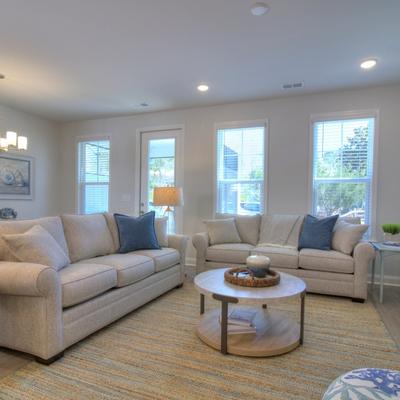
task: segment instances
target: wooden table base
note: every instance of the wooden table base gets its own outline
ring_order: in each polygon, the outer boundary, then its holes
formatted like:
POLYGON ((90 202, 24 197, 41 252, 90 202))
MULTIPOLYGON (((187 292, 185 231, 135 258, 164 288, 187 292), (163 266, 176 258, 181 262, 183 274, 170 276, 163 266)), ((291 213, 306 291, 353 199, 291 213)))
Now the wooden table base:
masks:
MULTIPOLYGON (((255 357, 264 357, 278 355, 286 353, 296 348, 301 343, 300 334, 300 325, 282 313, 253 307, 244 307, 257 311, 257 315, 255 319, 255 324, 257 331, 255 334, 228 335, 227 348, 227 353, 237 355, 255 357)), ((221 312, 220 308, 216 308, 208 311, 201 315, 197 328, 197 333, 200 339, 210 346, 221 351, 221 326, 219 319, 221 312)))

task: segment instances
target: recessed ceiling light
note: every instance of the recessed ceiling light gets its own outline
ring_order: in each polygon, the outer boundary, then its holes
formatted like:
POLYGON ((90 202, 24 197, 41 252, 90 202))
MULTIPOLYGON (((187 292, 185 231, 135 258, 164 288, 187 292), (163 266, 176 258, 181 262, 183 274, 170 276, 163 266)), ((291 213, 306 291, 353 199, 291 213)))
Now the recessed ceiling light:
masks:
POLYGON ((251 13, 255 16, 261 16, 267 13, 269 10, 270 9, 268 5, 264 3, 260 2, 256 2, 258 3, 254 3, 251 7, 251 13))
POLYGON ((198 91, 203 92, 205 92, 209 90, 209 86, 205 84, 201 84, 197 86, 198 91))
POLYGON ((364 69, 370 69, 376 66, 377 62, 377 60, 372 58, 371 59, 367 59, 361 62, 360 67, 364 69))

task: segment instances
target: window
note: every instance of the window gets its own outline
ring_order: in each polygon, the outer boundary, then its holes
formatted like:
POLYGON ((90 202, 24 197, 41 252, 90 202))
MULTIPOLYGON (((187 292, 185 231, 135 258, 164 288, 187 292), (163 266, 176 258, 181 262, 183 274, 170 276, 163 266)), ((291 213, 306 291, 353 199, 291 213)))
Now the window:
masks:
POLYGON ((338 120, 316 121, 313 124, 313 214, 319 217, 324 217, 336 214, 351 217, 359 217, 363 223, 371 224, 371 213, 373 169, 373 150, 375 123, 375 118, 359 118, 338 120))
POLYGON ((78 190, 79 194, 79 213, 87 214, 108 211, 109 185, 110 157, 110 144, 109 140, 92 140, 90 141, 83 141, 78 144, 79 174, 78 180, 79 184, 78 190))
POLYGON ((264 198, 265 156, 264 152, 265 144, 265 125, 258 125, 254 126, 223 128, 217 129, 217 199, 216 210, 219 213, 250 214, 262 213, 264 210, 264 198))

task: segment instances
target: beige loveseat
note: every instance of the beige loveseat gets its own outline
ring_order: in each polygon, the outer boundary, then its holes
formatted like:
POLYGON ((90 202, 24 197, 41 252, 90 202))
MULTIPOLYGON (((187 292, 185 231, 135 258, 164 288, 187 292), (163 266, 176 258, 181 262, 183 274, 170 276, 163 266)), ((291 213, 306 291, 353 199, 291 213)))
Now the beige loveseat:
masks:
MULTIPOLYGON (((192 241, 197 252, 196 261, 196 273, 212 268, 220 268, 226 266, 239 266, 245 264, 246 258, 250 255, 258 254, 268 256, 271 260, 271 267, 277 270, 285 272, 301 277, 306 283, 308 292, 343 296, 350 297, 355 301, 364 301, 367 297, 367 281, 369 266, 375 255, 373 248, 368 242, 360 242, 356 245, 350 255, 334 250, 324 251, 326 250, 304 249, 298 251, 298 244, 304 216, 267 215, 259 216, 234 216, 241 243, 210 244, 209 233, 199 233, 194 235, 192 241), (291 226, 287 221, 295 221, 291 226)), ((227 218, 233 215, 218 215, 217 218, 227 218)), ((347 220, 352 223, 359 222, 356 218, 347 220)))
POLYGON ((125 254, 115 253, 119 247, 118 229, 112 214, 95 214, 83 216, 69 215, 25 221, 1 222, 0 228, 0 346, 32 354, 39 362, 49 363, 60 357, 65 349, 94 332, 171 289, 182 285, 184 277, 184 260, 188 237, 181 235, 166 235, 162 230, 156 232, 162 250, 143 250, 125 254), (40 225, 50 233, 69 257, 71 263, 58 271, 48 266, 18 262, 9 251, 1 235, 12 233, 22 233, 36 225, 40 225))

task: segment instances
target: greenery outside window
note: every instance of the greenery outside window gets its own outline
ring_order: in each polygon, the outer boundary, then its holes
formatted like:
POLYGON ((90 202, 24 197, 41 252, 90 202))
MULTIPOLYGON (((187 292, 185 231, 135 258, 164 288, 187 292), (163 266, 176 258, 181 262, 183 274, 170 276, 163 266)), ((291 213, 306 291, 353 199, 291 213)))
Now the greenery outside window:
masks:
POLYGON ((89 141, 81 141, 78 145, 78 159, 79 163, 78 172, 78 193, 79 213, 88 214, 108 211, 109 203, 109 189, 110 167, 110 140, 91 140, 89 141))
POLYGON ((221 213, 244 214, 250 215, 263 212, 265 195, 264 190, 265 166, 265 125, 258 125, 252 126, 221 128, 217 129, 217 197, 216 212, 221 213))
POLYGON ((324 217, 336 214, 349 217, 359 217, 363 223, 371 224, 373 168, 373 151, 375 127, 375 118, 353 118, 338 120, 314 121, 313 126, 313 199, 312 206, 313 214, 319 217, 324 217))

